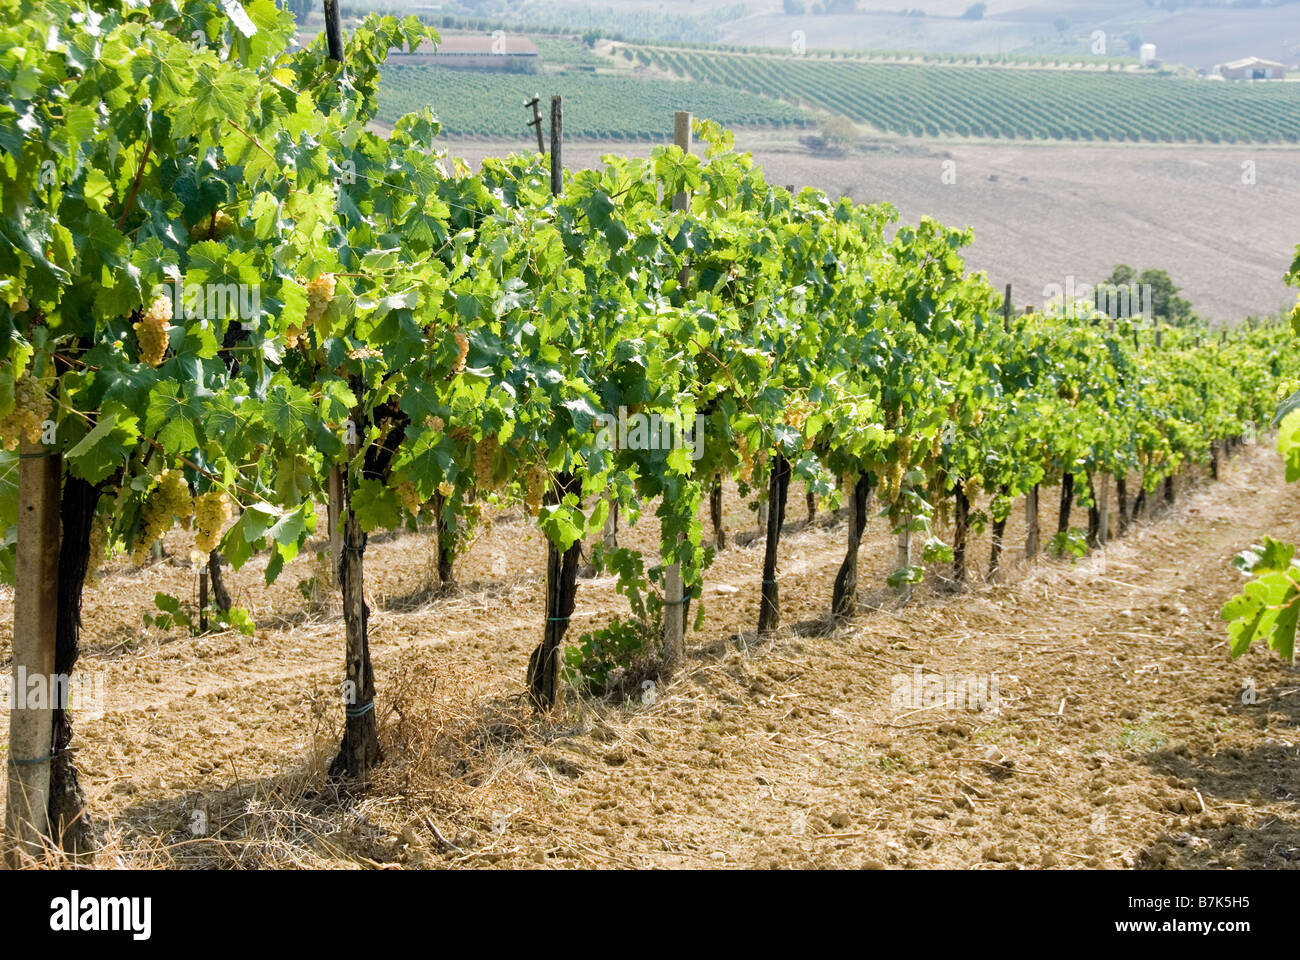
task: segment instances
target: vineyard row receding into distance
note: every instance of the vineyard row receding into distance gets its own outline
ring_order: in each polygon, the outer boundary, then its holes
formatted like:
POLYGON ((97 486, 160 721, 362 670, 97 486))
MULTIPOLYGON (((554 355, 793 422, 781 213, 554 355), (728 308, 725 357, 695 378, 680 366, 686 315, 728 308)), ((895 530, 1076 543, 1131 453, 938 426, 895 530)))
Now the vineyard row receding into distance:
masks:
POLYGON ((457 69, 431 64, 389 63, 384 66, 378 119, 391 124, 401 116, 435 103, 442 129, 450 135, 514 139, 526 136, 519 104, 543 86, 564 96, 572 120, 565 127, 579 137, 661 141, 664 113, 683 108, 730 126, 787 128, 813 125, 819 113, 829 113, 878 130, 905 136, 1169 143, 1294 143, 1300 136, 1300 89, 1293 83, 1238 83, 1138 74, 989 66, 975 67, 740 53, 621 44, 607 57, 579 48, 584 57, 570 53, 556 41, 543 55, 564 68, 543 74, 457 69))
POLYGON ((1027 139, 1177 142, 1295 142, 1300 136, 1297 113, 1300 91, 1291 83, 1245 84, 1157 76, 985 67, 941 66, 822 60, 796 56, 773 57, 653 48, 644 51, 647 63, 675 75, 822 109, 898 134, 920 136, 948 135, 1027 139))
MULTIPOLYGON (((35 675, 70 675, 76 665, 83 584, 117 550, 140 562, 177 520, 194 528, 196 553, 215 577, 267 550, 270 582, 315 532, 317 504, 330 504, 330 576, 343 599, 345 729, 330 775, 356 782, 380 762, 363 569, 368 534, 437 523, 440 573, 450 581, 456 553, 472 540, 484 506, 524 504, 546 537, 547 608, 525 682, 539 711, 557 707, 567 686, 594 694, 631 656, 650 657, 662 682, 683 664, 687 624, 704 616, 701 586, 718 549, 723 477, 766 505, 759 635, 780 626, 778 554, 789 485, 797 477, 830 507, 848 506, 847 545, 829 608, 836 618, 854 615, 861 532, 874 512, 900 536, 892 585, 905 592, 931 564, 952 564, 954 580, 965 579, 968 530, 991 524, 997 566, 1004 520, 1024 498, 1036 554, 1039 484, 1062 482, 1058 549, 1082 548, 1066 523, 1072 499, 1090 505, 1089 544, 1106 539, 1105 493, 1114 477, 1119 533, 1189 462, 1216 465, 1230 443, 1269 418, 1298 371, 1282 324, 1203 334, 1080 310, 1020 314, 960 257, 972 234, 926 219, 888 234, 895 211, 772 185, 718 124, 676 116, 675 142, 645 158, 607 157, 601 169, 563 170, 561 103, 553 103, 551 152, 484 160, 480 173, 446 169, 429 110, 403 117, 387 137, 373 132, 379 67, 389 49, 435 38, 419 21, 380 17, 286 55, 293 19, 268 0, 251 0, 241 21, 213 0, 107 5, 101 17, 61 21, 45 6, 7 0, 0 57, 0 230, 0 321, 8 343, 0 363, 0 562, 15 584, 13 661, 35 675), (566 645, 583 541, 594 541, 592 564, 616 575, 628 616, 566 645), (691 445, 612 441, 607 424, 642 416, 691 434, 691 445), (618 546, 616 518, 660 524, 658 558, 618 546), (952 509, 954 543, 933 536, 936 517, 952 509), (193 18, 207 24, 206 44, 191 41, 193 18), (987 515, 971 509, 978 491, 992 495, 987 515), (698 517, 708 501, 713 536, 698 517)), ((10 729, 8 838, 34 857, 55 837, 68 851, 86 851, 94 840, 72 753, 71 714, 61 707, 15 712, 10 729)))

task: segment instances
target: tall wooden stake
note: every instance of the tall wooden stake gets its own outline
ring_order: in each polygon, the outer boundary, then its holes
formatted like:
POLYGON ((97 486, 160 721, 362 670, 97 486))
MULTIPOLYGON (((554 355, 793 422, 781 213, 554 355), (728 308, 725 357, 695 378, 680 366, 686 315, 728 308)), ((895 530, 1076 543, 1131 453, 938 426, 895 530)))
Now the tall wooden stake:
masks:
POLYGON ((780 532, 783 524, 791 471, 790 466, 784 455, 779 452, 774 455, 769 484, 769 509, 763 566, 763 578, 761 586, 760 611, 757 632, 759 637, 774 630, 779 624, 779 592, 776 578, 777 556, 780 532))
POLYGON ((1033 559, 1038 554, 1040 547, 1039 520, 1039 486, 1037 484, 1026 493, 1026 522, 1027 528, 1025 553, 1027 559, 1033 559))
MULTIPOLYGON (((345 709, 344 732, 338 752, 332 761, 328 773, 331 778, 366 779, 370 769, 382 761, 374 699, 375 689, 368 640, 368 610, 364 595, 364 555, 367 537, 354 511, 344 467, 338 467, 339 489, 337 528, 341 527, 337 576, 342 601, 346 648, 344 705, 345 709)), ((324 0, 327 42, 330 57, 342 63, 343 43, 337 0, 324 0)), ((349 463, 357 456, 359 436, 364 432, 363 408, 359 405, 351 412, 354 431, 350 431, 348 450, 349 463)), ((331 477, 331 501, 335 487, 331 477)), ((359 383, 353 389, 360 396, 359 383)), ((331 552, 335 549, 332 537, 331 552)))
POLYGON ((551 191, 554 196, 558 196, 563 191, 562 138, 562 99, 560 95, 554 95, 551 99, 551 142, 550 161, 551 191))
POLYGON ((962 481, 957 482, 955 492, 954 540, 953 549, 953 578, 958 583, 964 583, 966 579, 966 565, 967 537, 969 526, 969 503, 962 481))
POLYGON ((325 26, 328 54, 330 58, 342 64, 344 51, 343 44, 338 0, 323 0, 325 26))
POLYGON ((721 474, 714 477, 710 492, 710 510, 715 550, 719 552, 726 548, 726 535, 723 517, 723 490, 721 474))
POLYGON ((198 589, 199 593, 199 627, 200 633, 206 633, 208 629, 209 572, 206 562, 200 565, 198 589))
MULTIPOLYGON (((344 468, 336 465, 329 474, 328 482, 327 527, 329 539, 328 587, 340 586, 340 565, 343 554, 342 506, 344 499, 344 468)), ((344 52, 338 0, 323 0, 323 8, 328 56, 341 64, 344 52)))
MULTIPOLYGON (((562 554, 548 537, 546 541, 547 560, 546 621, 542 641, 530 656, 526 680, 531 701, 537 710, 547 712, 561 702, 564 694, 561 673, 563 640, 575 605, 578 562, 582 546, 581 541, 576 541, 562 554)), ((551 130, 550 173, 552 195, 559 196, 563 190, 562 142, 562 97, 557 95, 551 97, 551 130)), ((570 473, 560 473, 555 478, 548 495, 548 503, 561 502, 569 492, 581 496, 581 481, 570 473)))
POLYGON ((1071 511, 1073 503, 1074 474, 1067 469, 1062 476, 1060 505, 1059 509, 1057 535, 1068 533, 1071 511))
MULTIPOLYGON (((666 679, 672 676, 682 663, 685 652, 685 606, 680 564, 674 563, 664 568, 663 656, 660 674, 666 679)), ((692 149, 692 116, 690 112, 678 111, 674 114, 674 144, 688 155, 692 149)), ((675 194, 673 198, 673 210, 684 211, 689 208, 689 196, 683 191, 675 194)), ((679 285, 684 289, 689 279, 689 268, 683 264, 679 277, 679 285)), ((679 546, 685 538, 679 533, 676 540, 679 546)))
POLYGON ((12 658, 13 677, 7 762, 6 858, 14 866, 25 856, 39 858, 50 837, 48 810, 53 734, 55 663, 60 537, 60 512, 61 455, 24 441, 20 448, 12 658))
POLYGON ((539 109, 539 96, 535 95, 533 98, 525 103, 525 107, 532 107, 533 118, 527 125, 534 128, 536 135, 538 147, 538 153, 542 154, 546 154, 542 125, 542 121, 539 109))
POLYGON ((338 587, 338 573, 343 547, 343 536, 341 518, 342 506, 344 498, 344 467, 337 465, 331 469, 328 478, 327 527, 329 540, 328 549, 328 587, 338 587))
MULTIPOLYGON (((911 537, 910 524, 912 520, 911 511, 903 513, 902 519, 902 530, 897 534, 895 568, 899 571, 907 569, 911 566, 911 537)), ((904 583, 899 587, 902 600, 908 599, 911 594, 911 583, 904 583)))
POLYGON ((1100 486, 1098 492, 1099 525, 1098 538, 1099 544, 1103 545, 1110 540, 1110 475, 1103 472, 1100 476, 1100 486))

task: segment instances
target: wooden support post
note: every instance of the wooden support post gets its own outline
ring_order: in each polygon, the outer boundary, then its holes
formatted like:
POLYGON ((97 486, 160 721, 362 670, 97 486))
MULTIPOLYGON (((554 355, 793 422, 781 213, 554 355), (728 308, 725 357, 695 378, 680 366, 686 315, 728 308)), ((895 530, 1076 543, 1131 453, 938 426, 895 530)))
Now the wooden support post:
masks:
MULTIPOLYGON (((911 536, 910 525, 912 517, 910 512, 905 512, 902 517, 902 527, 897 536, 895 565, 896 571, 901 571, 911 566, 911 536)), ((903 583, 900 588, 901 597, 905 600, 909 598, 911 593, 911 583, 903 583)))
MULTIPOLYGON (((330 779, 350 778, 364 780, 372 768, 383 760, 378 740, 374 680, 368 640, 369 610, 364 597, 364 555, 367 537, 353 508, 347 475, 340 471, 339 525, 341 529, 340 556, 337 573, 345 630, 344 732, 339 749, 328 769, 330 779)), ((325 0, 327 36, 330 57, 341 63, 343 54, 337 0, 325 0)), ((359 438, 364 433, 365 419, 358 386, 354 385, 359 405, 351 411, 352 428, 346 438, 348 462, 357 457, 359 438)))
POLYGON ((339 4, 338 0, 323 0, 325 28, 328 54, 329 58, 342 63, 344 50, 341 27, 339 4))
POLYGON ((966 495, 963 482, 959 479, 954 491, 955 503, 953 557, 953 580, 959 584, 966 582, 967 538, 969 526, 969 512, 970 504, 966 495))
POLYGON ((60 539, 60 497, 62 462, 59 453, 25 441, 20 446, 12 660, 13 677, 7 761, 6 859, 14 866, 25 856, 39 858, 49 842, 49 800, 54 708, 53 698, 62 687, 55 683, 55 665, 60 539))
POLYGON ((342 505, 344 500, 344 466, 335 465, 331 470, 328 477, 327 529, 329 539, 328 550, 328 571, 329 582, 325 586, 336 587, 340 582, 339 565, 342 557, 343 543, 343 534, 341 520, 342 505))
MULTIPOLYGON (((666 565, 664 572, 663 659, 661 666, 661 674, 666 680, 680 667, 685 655, 685 610, 684 593, 680 563, 666 565)), ((677 111, 674 115, 674 144, 688 155, 692 149, 692 116, 689 112, 677 111)), ((688 209, 689 197, 685 191, 680 191, 673 196, 673 209, 680 211, 688 209)), ((689 279, 689 268, 683 264, 679 276, 679 285, 684 289, 689 279)), ((684 536, 680 532, 677 536, 678 547, 684 542, 684 536)))
MULTIPOLYGON (((562 703, 564 694, 561 678, 562 645, 576 601, 576 583, 581 541, 576 541, 562 554, 548 537, 546 543, 547 568, 546 617, 542 642, 536 647, 530 656, 526 677, 530 698, 535 708, 544 713, 562 703)), ((562 97, 556 95, 551 98, 550 186, 553 195, 559 196, 563 189, 562 143, 562 97)), ((570 473, 561 473, 555 477, 547 492, 547 503, 559 503, 569 494, 581 497, 581 479, 570 473)))
POLYGON ((1033 559, 1038 554, 1040 547, 1039 518, 1039 486, 1035 485, 1026 493, 1026 520, 1027 528, 1025 554, 1027 559, 1033 559))
POLYGON ((198 588, 199 596, 199 627, 200 633, 206 633, 208 629, 208 606, 209 584, 209 575, 206 562, 202 562, 198 573, 199 580, 198 588))
POLYGON ((1010 332, 1011 320, 1012 285, 1008 282, 1005 286, 1003 312, 1004 332, 1010 332))
POLYGON ((710 493, 710 510, 711 520, 714 536, 714 544, 715 550, 720 552, 726 548, 726 535, 723 516, 723 489, 721 473, 714 477, 710 493))
POLYGON ((757 631, 758 635, 762 636, 776 629, 780 622, 778 584, 776 578, 779 538, 783 523, 791 471, 790 464, 779 451, 773 458, 769 487, 769 509, 763 566, 763 578, 761 586, 760 609, 757 631))
POLYGON ((1131 519, 1127 491, 1127 476, 1122 472, 1116 476, 1117 516, 1117 536, 1122 537, 1127 533, 1131 519))
MULTIPOLYGON (((342 579, 340 568, 343 554, 343 536, 341 512, 345 495, 344 486, 344 466, 335 466, 329 475, 328 486, 329 502, 327 506, 327 526, 329 537, 329 587, 341 587, 342 579)), ((338 0, 323 0, 328 56, 341 64, 344 52, 338 0)))
POLYGON ((232 599, 223 581, 222 567, 222 559, 220 553, 216 550, 212 550, 208 558, 208 568, 214 603, 218 609, 224 613, 228 613, 232 606, 232 599))
POLYGON ((1110 540, 1110 474, 1102 473, 1100 477, 1097 493, 1097 503, 1099 514, 1099 520, 1098 541, 1099 545, 1104 545, 1110 540))
POLYGON ((540 99, 539 95, 535 95, 532 99, 524 103, 525 108, 532 107, 533 119, 526 124, 535 129, 538 147, 538 154, 546 154, 539 104, 540 99))
POLYGON ((550 139, 551 143, 550 160, 551 192, 557 196, 563 191, 562 139, 562 99, 560 95, 554 95, 551 99, 551 130, 550 139))
POLYGON ((1074 474, 1067 469, 1062 476, 1060 504, 1058 515, 1057 535, 1068 533, 1071 511, 1073 503, 1074 474))

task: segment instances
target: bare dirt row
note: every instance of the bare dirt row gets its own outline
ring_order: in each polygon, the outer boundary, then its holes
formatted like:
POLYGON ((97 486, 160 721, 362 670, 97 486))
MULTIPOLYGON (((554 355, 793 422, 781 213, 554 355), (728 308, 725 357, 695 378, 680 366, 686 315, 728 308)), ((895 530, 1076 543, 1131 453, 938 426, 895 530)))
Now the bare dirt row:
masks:
MULTIPOLYGON (((367 584, 386 763, 365 793, 343 797, 324 782, 323 770, 340 732, 343 629, 337 611, 309 603, 297 583, 316 571, 304 556, 267 588, 255 561, 233 577, 237 601, 258 620, 257 634, 196 637, 141 627, 156 590, 192 596, 194 579, 179 530, 168 541, 175 558, 138 571, 120 564, 87 594, 84 671, 103 676, 109 712, 77 723, 78 756, 105 845, 99 864, 202 866, 351 866, 1286 867, 1300 864, 1300 673, 1263 649, 1231 662, 1216 611, 1241 582, 1229 559, 1266 533, 1300 539, 1300 492, 1283 484, 1276 454, 1255 446, 1230 462, 1220 483, 1188 485, 1174 507, 1086 560, 1015 563, 1024 525, 1018 508, 1006 535, 1012 560, 995 583, 976 581, 960 594, 935 575, 904 605, 884 586, 894 548, 883 521, 872 518, 862 552, 862 615, 831 630, 824 620, 845 536, 844 525, 800 525, 803 497, 793 497, 779 565, 784 629, 772 640, 754 638, 762 546, 730 547, 706 573, 704 628, 689 635, 693 656, 675 681, 620 702, 569 699, 564 711, 539 721, 521 697, 526 659, 541 633, 543 545, 523 517, 504 516, 457 563, 461 591, 444 597, 429 592, 431 543, 423 533, 375 539, 367 554, 367 584), (926 684, 996 683, 996 710, 901 701, 917 676, 926 684)), ((570 639, 627 609, 608 577, 582 581, 570 639)), ((622 532, 622 541, 654 552, 658 524, 651 518, 622 532)), ((733 532, 753 527, 753 514, 728 490, 728 525, 733 532)), ((8 657, 12 596, 0 596, 0 656, 8 657)), ((981 573, 987 562, 987 537, 972 547, 981 573)), ((1054 490, 1044 492, 1043 521, 1055 512, 1054 490)))

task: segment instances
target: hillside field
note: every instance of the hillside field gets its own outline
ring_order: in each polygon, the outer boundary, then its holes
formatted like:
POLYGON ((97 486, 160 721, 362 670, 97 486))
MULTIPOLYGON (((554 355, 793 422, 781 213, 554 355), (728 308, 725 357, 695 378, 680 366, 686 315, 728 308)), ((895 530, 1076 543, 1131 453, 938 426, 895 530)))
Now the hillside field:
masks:
MULTIPOLYGON (((778 183, 809 184, 863 202, 887 200, 898 208, 903 222, 915 223, 922 215, 976 228, 968 259, 971 268, 985 271, 996 286, 1011 282, 1018 307, 1041 302, 1043 286, 1073 277, 1090 282, 1106 277, 1116 263, 1166 269, 1199 313, 1218 323, 1238 323, 1245 315, 1270 313, 1295 302, 1295 294, 1280 280, 1289 262, 1291 225, 1300 221, 1300 170, 1295 149, 1134 144, 950 143, 890 137, 868 140, 836 157, 814 154, 793 134, 738 131, 737 140, 778 183), (1243 163, 1254 163, 1255 184, 1242 184, 1243 163), (952 169, 956 182, 944 183, 945 169, 952 169)), ((481 158, 527 148, 527 142, 486 142, 451 139, 449 152, 476 165, 481 158)), ((613 147, 592 143, 566 145, 566 163, 590 166, 613 147)), ((671 113, 659 120, 661 138, 671 136, 671 113)), ((619 146, 621 152, 647 153, 651 144, 619 146)))

